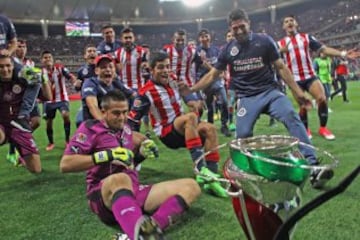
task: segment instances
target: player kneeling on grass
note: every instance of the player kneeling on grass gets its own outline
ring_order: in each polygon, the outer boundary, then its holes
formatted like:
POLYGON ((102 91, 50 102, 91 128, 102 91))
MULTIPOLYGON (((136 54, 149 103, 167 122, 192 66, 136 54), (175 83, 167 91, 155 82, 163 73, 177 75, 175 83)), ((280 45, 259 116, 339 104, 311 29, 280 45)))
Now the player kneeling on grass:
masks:
POLYGON ((116 239, 138 239, 142 237, 146 239, 164 239, 162 230, 169 226, 172 218, 184 212, 199 195, 201 191, 194 179, 181 179, 163 182, 152 185, 143 185, 139 183, 138 172, 133 169, 134 159, 154 158, 157 153, 157 148, 154 142, 148 139, 139 144, 134 144, 135 134, 127 124, 128 103, 126 98, 120 91, 111 91, 104 96, 101 104, 103 120, 89 120, 81 124, 66 149, 60 163, 61 172, 75 172, 87 170, 87 196, 89 205, 92 211, 97 214, 101 221, 109 225, 118 224, 124 233, 118 234, 116 239), (154 212, 151 216, 144 214, 154 212))

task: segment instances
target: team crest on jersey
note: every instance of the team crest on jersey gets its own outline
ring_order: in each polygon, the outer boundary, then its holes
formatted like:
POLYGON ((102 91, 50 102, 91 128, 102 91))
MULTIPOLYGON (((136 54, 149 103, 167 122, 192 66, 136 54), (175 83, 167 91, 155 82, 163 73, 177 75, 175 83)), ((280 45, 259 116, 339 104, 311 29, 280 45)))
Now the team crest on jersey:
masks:
POLYGON ((235 46, 234 45, 231 49, 230 54, 231 56, 235 56, 239 53, 239 49, 235 46))
POLYGON ((245 108, 243 107, 242 107, 238 110, 237 115, 237 116, 241 117, 245 116, 247 112, 245 108))
POLYGON ((85 67, 82 71, 83 76, 84 75, 87 75, 88 73, 88 69, 86 68, 85 67))
POLYGON ((123 129, 124 132, 129 135, 130 133, 131 135, 131 129, 129 127, 125 125, 123 129))
POLYGON ((87 140, 87 135, 83 133, 78 133, 76 137, 76 141, 80 143, 85 143, 87 140))
POLYGON ((13 93, 17 94, 21 93, 22 89, 22 87, 20 85, 16 84, 14 86, 13 84, 12 91, 13 93))
POLYGON ((133 105, 135 107, 140 107, 142 103, 141 100, 137 99, 135 99, 133 105))

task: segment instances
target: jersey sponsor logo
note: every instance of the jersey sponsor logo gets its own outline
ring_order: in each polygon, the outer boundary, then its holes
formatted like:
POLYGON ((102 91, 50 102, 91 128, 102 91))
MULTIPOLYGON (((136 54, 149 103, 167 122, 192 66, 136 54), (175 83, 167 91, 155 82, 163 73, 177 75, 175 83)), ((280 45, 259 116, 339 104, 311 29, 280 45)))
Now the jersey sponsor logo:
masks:
POLYGON ((239 52, 239 49, 235 46, 233 46, 230 51, 230 55, 232 56, 236 56, 239 52))
POLYGON ((21 93, 22 89, 22 87, 20 85, 16 84, 14 86, 13 84, 12 91, 13 93, 17 94, 21 93))
POLYGON ((92 87, 86 87, 86 89, 85 87, 83 91, 86 92, 94 92, 94 88, 92 87))
POLYGON ((83 133, 78 133, 76 137, 76 141, 80 143, 85 143, 87 140, 87 135, 83 133))
POLYGON ((243 107, 242 107, 238 110, 237 115, 237 116, 241 117, 245 116, 247 112, 245 108, 243 107))
POLYGON ((107 45, 106 44, 104 48, 106 51, 110 51, 111 49, 111 47, 107 45))

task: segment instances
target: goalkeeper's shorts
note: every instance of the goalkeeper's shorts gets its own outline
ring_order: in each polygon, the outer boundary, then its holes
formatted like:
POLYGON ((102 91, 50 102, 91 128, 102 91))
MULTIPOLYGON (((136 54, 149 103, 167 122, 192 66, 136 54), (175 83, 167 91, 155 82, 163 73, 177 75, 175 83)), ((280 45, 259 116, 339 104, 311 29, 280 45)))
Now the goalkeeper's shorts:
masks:
MULTIPOLYGON (((117 223, 115 218, 111 210, 106 207, 101 196, 101 192, 102 182, 100 182, 97 187, 92 188, 91 192, 87 195, 89 207, 99 218, 102 222, 108 225, 116 225, 117 223)), ((152 185, 141 185, 138 180, 137 175, 132 173, 132 170, 126 170, 123 172, 128 174, 132 181, 134 196, 138 205, 143 208, 146 200, 151 189, 152 185)))

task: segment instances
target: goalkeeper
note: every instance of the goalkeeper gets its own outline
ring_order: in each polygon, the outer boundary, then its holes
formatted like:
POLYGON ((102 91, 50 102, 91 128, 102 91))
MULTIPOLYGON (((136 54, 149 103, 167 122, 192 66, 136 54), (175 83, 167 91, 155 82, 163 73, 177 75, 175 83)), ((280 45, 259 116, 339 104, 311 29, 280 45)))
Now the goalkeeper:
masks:
POLYGON ((138 239, 142 237, 146 239, 163 239, 162 230, 169 226, 176 216, 184 212, 199 195, 201 191, 194 179, 181 179, 163 182, 152 185, 143 185, 139 183, 138 174, 134 169, 134 159, 153 158, 157 156, 157 148, 154 142, 145 138, 143 142, 135 143, 133 139, 139 139, 140 133, 132 132, 127 124, 128 104, 126 97, 119 91, 111 91, 102 97, 101 110, 104 120, 89 120, 82 123, 68 145, 60 163, 60 171, 69 172, 87 171, 87 197, 90 208, 100 219, 104 223, 109 225, 118 224, 123 232, 117 235, 118 239, 138 239), (144 214, 152 212, 152 216, 144 214))

